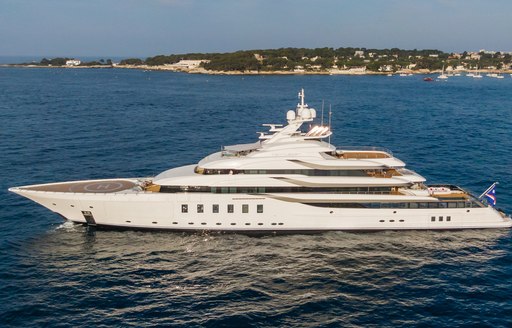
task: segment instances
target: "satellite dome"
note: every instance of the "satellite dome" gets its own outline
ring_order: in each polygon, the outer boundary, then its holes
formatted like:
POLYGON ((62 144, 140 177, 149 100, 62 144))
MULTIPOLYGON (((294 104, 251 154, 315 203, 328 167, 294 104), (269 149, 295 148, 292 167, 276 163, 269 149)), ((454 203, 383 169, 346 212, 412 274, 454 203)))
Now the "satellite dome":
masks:
POLYGON ((287 120, 294 120, 296 116, 295 111, 291 110, 290 109, 287 113, 286 118, 287 116, 287 120))

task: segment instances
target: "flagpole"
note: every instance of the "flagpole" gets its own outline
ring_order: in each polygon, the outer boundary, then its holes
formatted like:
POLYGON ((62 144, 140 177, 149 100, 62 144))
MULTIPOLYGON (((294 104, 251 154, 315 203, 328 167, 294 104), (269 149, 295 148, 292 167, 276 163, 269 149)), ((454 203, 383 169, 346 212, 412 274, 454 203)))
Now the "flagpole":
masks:
POLYGON ((481 199, 485 194, 491 190, 498 184, 500 183, 498 182, 496 182, 494 183, 481 194, 478 198, 479 199, 481 199))

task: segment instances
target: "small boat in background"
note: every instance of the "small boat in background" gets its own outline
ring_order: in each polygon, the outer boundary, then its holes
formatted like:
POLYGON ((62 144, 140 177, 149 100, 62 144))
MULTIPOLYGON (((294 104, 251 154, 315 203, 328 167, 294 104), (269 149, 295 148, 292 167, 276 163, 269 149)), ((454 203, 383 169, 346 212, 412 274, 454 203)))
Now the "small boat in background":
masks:
POLYGON ((434 81, 433 78, 429 77, 425 77, 423 80, 423 81, 430 82, 434 81))
POLYGON ((444 65, 443 64, 442 72, 438 77, 438 79, 448 79, 448 77, 445 73, 444 69, 444 65))
POLYGON ((482 78, 483 76, 481 75, 479 70, 477 66, 476 74, 475 74, 471 77, 476 78, 482 78))

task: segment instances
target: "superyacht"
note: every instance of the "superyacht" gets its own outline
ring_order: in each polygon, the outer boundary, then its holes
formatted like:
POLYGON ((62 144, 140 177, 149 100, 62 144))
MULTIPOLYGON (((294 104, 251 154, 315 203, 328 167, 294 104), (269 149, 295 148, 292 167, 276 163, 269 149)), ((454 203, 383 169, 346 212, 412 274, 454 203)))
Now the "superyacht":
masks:
POLYGON ((495 208, 495 183, 478 198, 455 185, 427 185, 424 177, 413 171, 405 168, 405 163, 393 156, 390 151, 374 147, 338 148, 325 141, 332 133, 329 125, 313 124, 318 114, 304 102, 304 90, 300 90, 297 108, 286 113, 287 125, 265 124, 269 132, 261 133, 256 143, 226 146, 220 151, 203 158, 199 163, 170 169, 150 178, 135 178, 79 181, 13 187, 9 190, 36 202, 70 221, 98 227, 130 229, 152 229, 182 231, 211 231, 259 233, 386 230, 430 229, 504 228, 512 226, 511 218, 495 208))

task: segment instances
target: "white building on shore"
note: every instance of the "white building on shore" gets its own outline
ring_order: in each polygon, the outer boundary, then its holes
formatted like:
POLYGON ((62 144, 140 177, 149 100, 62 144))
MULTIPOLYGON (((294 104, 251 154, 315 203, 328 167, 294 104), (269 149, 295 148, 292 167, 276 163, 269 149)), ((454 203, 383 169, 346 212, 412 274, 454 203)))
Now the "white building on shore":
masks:
POLYGON ((167 65, 177 69, 192 69, 197 68, 204 62, 209 62, 209 60, 203 60, 181 60, 175 64, 167 65))
POLYGON ((67 60, 66 62, 66 66, 79 66, 81 63, 81 61, 76 59, 70 59, 72 60, 67 60))

